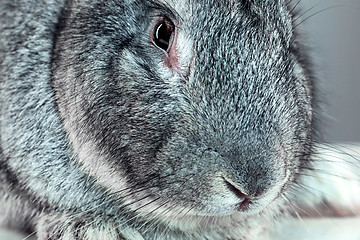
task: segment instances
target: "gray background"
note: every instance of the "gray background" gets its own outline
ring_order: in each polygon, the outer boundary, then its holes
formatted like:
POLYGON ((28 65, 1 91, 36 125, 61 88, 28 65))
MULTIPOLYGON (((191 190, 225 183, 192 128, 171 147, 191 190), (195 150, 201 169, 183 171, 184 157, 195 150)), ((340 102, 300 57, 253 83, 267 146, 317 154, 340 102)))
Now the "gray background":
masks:
MULTIPOLYGON (((315 76, 320 83, 320 90, 319 95, 322 102, 323 110, 321 111, 322 119, 321 129, 323 133, 324 140, 330 142, 360 142, 360 0, 301 0, 298 9, 304 12, 316 5, 316 6, 302 17, 303 19, 319 11, 324 10, 324 11, 309 18, 300 25, 305 30, 305 38, 309 44, 311 56, 315 65, 314 66, 315 76), (339 6, 328 10, 325 9, 333 6, 339 6)), ((292 0, 296 3, 299 0, 292 0)))

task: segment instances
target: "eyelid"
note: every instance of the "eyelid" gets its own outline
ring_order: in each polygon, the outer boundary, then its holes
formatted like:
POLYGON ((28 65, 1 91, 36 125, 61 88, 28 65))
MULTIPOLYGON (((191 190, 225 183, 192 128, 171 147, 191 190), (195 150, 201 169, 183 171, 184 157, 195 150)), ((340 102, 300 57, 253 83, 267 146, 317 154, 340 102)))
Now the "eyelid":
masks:
POLYGON ((161 3, 153 1, 150 1, 151 7, 156 13, 157 11, 157 17, 166 17, 171 20, 177 25, 178 20, 182 20, 182 18, 178 12, 173 8, 166 3, 161 3))

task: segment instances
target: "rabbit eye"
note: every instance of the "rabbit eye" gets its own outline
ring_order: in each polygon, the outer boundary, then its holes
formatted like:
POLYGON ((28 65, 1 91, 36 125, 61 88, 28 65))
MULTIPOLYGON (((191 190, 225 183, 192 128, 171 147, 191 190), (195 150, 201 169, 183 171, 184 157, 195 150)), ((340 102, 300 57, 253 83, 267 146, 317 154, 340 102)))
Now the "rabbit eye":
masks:
POLYGON ((153 30, 153 43, 158 47, 166 51, 168 50, 170 45, 173 38, 174 28, 175 30, 174 24, 169 20, 165 18, 163 18, 158 21, 153 30))

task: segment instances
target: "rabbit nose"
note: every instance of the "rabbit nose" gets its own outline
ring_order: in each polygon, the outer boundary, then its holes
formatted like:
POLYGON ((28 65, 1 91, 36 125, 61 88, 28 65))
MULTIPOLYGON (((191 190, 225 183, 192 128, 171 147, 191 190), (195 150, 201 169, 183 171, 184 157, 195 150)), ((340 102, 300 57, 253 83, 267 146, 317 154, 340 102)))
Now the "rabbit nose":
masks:
POLYGON ((233 183, 229 181, 224 178, 224 181, 230 191, 234 193, 240 200, 239 204, 238 205, 238 210, 241 211, 245 211, 249 209, 251 202, 251 197, 247 194, 242 191, 244 190, 240 190, 240 188, 233 183))
POLYGON ((239 187, 231 181, 224 178, 224 181, 230 191, 234 193, 237 197, 241 199, 245 199, 245 198, 249 197, 248 194, 244 193, 244 190, 241 190, 240 187, 239 187))
POLYGON ((228 179, 224 178, 225 183, 230 191, 234 193, 235 195, 241 199, 246 198, 251 199, 255 199, 259 198, 263 195, 271 188, 270 184, 268 184, 264 186, 263 187, 261 183, 262 181, 261 180, 257 181, 256 179, 248 179, 249 182, 243 185, 244 186, 237 184, 236 183, 228 179))

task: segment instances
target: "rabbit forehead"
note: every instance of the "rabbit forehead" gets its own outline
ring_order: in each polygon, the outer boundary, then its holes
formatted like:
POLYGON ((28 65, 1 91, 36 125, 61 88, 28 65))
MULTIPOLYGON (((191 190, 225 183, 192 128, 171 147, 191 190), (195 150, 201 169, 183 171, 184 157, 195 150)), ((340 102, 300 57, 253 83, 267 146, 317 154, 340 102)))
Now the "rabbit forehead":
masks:
POLYGON ((182 65, 192 64, 189 56, 196 51, 198 55, 205 54, 221 55, 221 62, 233 61, 237 57, 252 54, 256 57, 253 53, 266 52, 276 58, 279 52, 285 48, 289 48, 292 42, 293 36, 293 22, 292 17, 287 5, 281 1, 217 1, 199 0, 193 1, 189 0, 183 1, 162 1, 165 7, 170 9, 177 16, 176 23, 179 29, 179 39, 176 46, 180 51, 178 57, 183 59, 182 65), (200 51, 195 47, 203 42, 206 49, 200 51), (242 52, 227 51, 232 49, 243 50, 242 52))
MULTIPOLYGON (((285 21, 289 19, 291 15, 288 11, 292 4, 286 3, 282 0, 271 1, 263 0, 255 0, 251 1, 241 0, 185 0, 180 1, 170 0, 154 0, 151 2, 159 3, 166 7, 170 9, 181 17, 192 16, 190 17, 196 18, 197 16, 193 13, 205 16, 212 17, 214 13, 224 13, 231 16, 240 15, 245 11, 247 14, 251 13, 257 15, 261 18, 265 20, 270 20, 285 21)), ((221 21, 221 18, 216 20, 221 21)))

